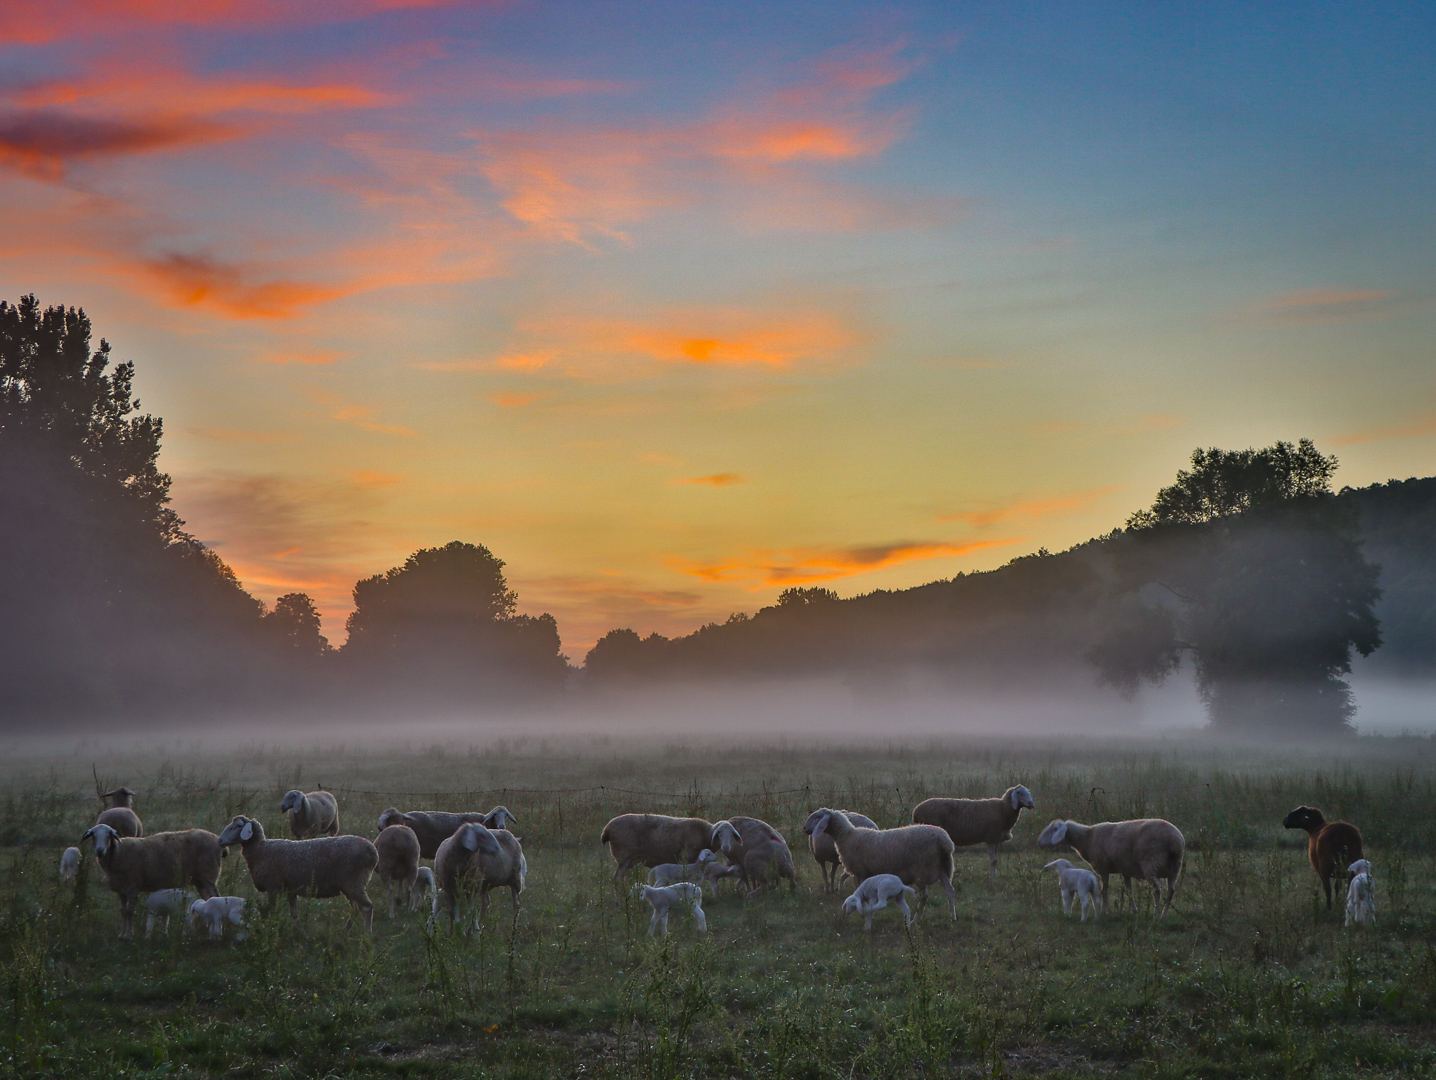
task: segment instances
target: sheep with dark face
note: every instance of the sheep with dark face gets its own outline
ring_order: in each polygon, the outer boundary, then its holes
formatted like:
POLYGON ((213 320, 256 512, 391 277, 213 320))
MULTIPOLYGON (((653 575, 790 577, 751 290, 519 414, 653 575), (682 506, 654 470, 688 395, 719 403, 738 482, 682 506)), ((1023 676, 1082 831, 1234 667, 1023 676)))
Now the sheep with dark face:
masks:
POLYGON ((1012 839, 1012 830, 1022 810, 1035 805, 1029 789, 1022 785, 1015 785, 999 797, 979 799, 949 798, 933 798, 922 801, 912 812, 912 822, 935 825, 944 829, 958 848, 984 844, 988 850, 990 879, 995 880, 999 845, 1012 839))
POLYGON ((1131 900, 1132 910, 1136 911, 1136 898, 1131 886, 1133 877, 1148 882, 1153 889, 1155 914, 1159 917, 1170 908, 1182 867, 1184 854, 1184 836, 1172 823, 1161 819, 1140 819, 1089 825, 1059 819, 1051 822, 1038 837, 1039 847, 1069 846, 1084 858, 1100 878, 1103 911, 1107 910, 1109 876, 1115 872, 1123 877, 1125 890, 1131 900), (1161 880, 1167 883, 1165 903, 1158 884, 1161 880))
POLYGON ((1342 868, 1364 858, 1362 837, 1356 826, 1344 821, 1327 821, 1320 809, 1302 805, 1288 813, 1282 822, 1285 828, 1302 830, 1308 832, 1308 852, 1309 862, 1321 881, 1325 894, 1328 910, 1332 908, 1333 897, 1332 878, 1342 868))
POLYGON ((469 901, 477 892, 479 899, 479 909, 474 922, 475 931, 481 928, 491 889, 504 886, 510 889, 514 919, 518 914, 521 895, 525 888, 527 864, 519 839, 506 830, 491 830, 479 823, 471 822, 462 824, 455 833, 441 844, 435 858, 434 874, 437 887, 433 900, 432 915, 436 920, 441 910, 446 912, 456 929, 459 924, 458 908, 461 901, 469 901))
POLYGON ((292 917, 298 918, 298 896, 325 898, 344 895, 361 914, 367 930, 372 931, 372 904, 367 894, 367 884, 378 863, 378 853, 373 843, 363 837, 348 835, 292 840, 266 838, 261 823, 240 814, 225 827, 218 839, 225 847, 238 843, 256 890, 271 895, 269 905, 271 909, 281 893, 287 895, 292 917))
POLYGON ((954 845, 948 834, 938 827, 924 824, 911 825, 888 830, 870 830, 856 828, 846 816, 835 810, 824 808, 813 812, 804 824, 804 832, 810 836, 826 832, 832 835, 845 870, 860 882, 880 874, 892 874, 917 890, 921 907, 925 906, 927 886, 934 883, 940 884, 948 896, 952 918, 956 919, 955 894, 952 883, 954 845))
POLYGON ((337 801, 334 795, 326 790, 307 793, 295 789, 286 793, 280 804, 280 811, 285 813, 293 836, 297 841, 320 835, 335 836, 339 833, 339 823, 337 801))
POLYGON ((82 839, 93 839, 97 861, 110 889, 119 895, 122 939, 133 938, 133 914, 139 895, 192 884, 202 899, 215 895, 221 857, 220 839, 210 832, 200 829, 158 833, 148 837, 120 837, 111 825, 97 824, 87 831, 82 839))
POLYGON ((393 807, 388 808, 379 816, 378 827, 381 831, 392 825, 405 825, 412 829, 419 841, 421 858, 434 859, 440 845, 457 831, 461 825, 469 823, 480 824, 491 830, 510 830, 519 821, 505 806, 499 805, 486 813, 472 812, 413 811, 402 813, 393 807))

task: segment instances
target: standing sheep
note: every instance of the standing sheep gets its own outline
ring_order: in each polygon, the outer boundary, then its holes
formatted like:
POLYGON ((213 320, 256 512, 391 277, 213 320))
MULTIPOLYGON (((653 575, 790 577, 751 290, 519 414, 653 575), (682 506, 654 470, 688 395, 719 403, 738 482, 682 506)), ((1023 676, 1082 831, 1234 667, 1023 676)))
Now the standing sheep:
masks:
POLYGON ((246 937, 243 921, 246 902, 244 898, 235 896, 218 896, 203 900, 196 900, 190 905, 186 919, 188 925, 195 927, 203 920, 211 939, 222 939, 225 920, 240 928, 235 936, 235 941, 243 941, 246 937))
POLYGON ((285 813, 293 836, 297 841, 320 835, 335 836, 339 833, 337 800, 333 794, 323 790, 307 793, 294 789, 286 793, 280 804, 280 811, 285 813))
POLYGON ((437 888, 433 899, 432 914, 436 919, 441 909, 446 911, 452 924, 458 927, 458 901, 470 899, 478 891, 480 906, 474 925, 479 930, 488 905, 488 891, 499 886, 510 888, 514 919, 518 915, 520 900, 526 881, 526 862, 519 839, 506 830, 491 830, 478 823, 464 823, 455 833, 441 844, 435 858, 434 870, 437 888))
POLYGON ((702 907, 702 892, 700 886, 690 883, 676 883, 662 888, 636 883, 631 893, 636 897, 640 897, 650 905, 652 912, 648 933, 663 936, 667 934, 669 913, 673 907, 683 905, 690 906, 699 933, 707 933, 705 912, 702 907))
POLYGON ((1147 882, 1153 887, 1155 912, 1158 918, 1170 908, 1183 863, 1185 837, 1173 824, 1162 819, 1140 819, 1089 825, 1058 819, 1046 826, 1038 838, 1039 847, 1069 846, 1088 862, 1101 879, 1101 898, 1104 910, 1109 909, 1108 890, 1109 877, 1113 872, 1123 876, 1125 892, 1131 897, 1132 910, 1136 911, 1136 898, 1130 884, 1134 877, 1147 882), (1164 903, 1158 884, 1161 880, 1168 882, 1164 903))
POLYGON ((108 791, 100 792, 98 781, 96 787, 97 797, 110 800, 109 808, 102 811, 97 817, 95 823, 107 825, 113 829, 119 837, 126 838, 143 836, 142 823, 133 808, 136 793, 125 785, 108 791))
POLYGON ((119 897, 121 917, 121 939, 133 938, 133 913, 140 894, 192 884, 202 899, 215 895, 221 857, 220 839, 210 832, 200 829, 158 833, 148 837, 119 837, 113 827, 98 823, 87 831, 83 838, 93 839, 97 861, 109 887, 119 897))
MULTIPOLYGON (((826 832, 809 836, 809 846, 815 860, 819 865, 823 880, 824 892, 835 892, 843 880, 850 876, 842 867, 833 838, 826 832)), ((878 830, 879 826, 871 819, 863 815, 847 810, 840 811, 857 828, 878 830)))
POLYGON ((80 849, 76 847, 67 847, 62 853, 60 864, 60 875, 62 880, 71 881, 77 876, 81 859, 80 849))
POLYGON ((1018 785, 1010 788, 1000 797, 983 799, 933 798, 921 802, 912 812, 912 822, 938 826, 944 829, 958 848, 984 844, 988 850, 990 879, 995 881, 999 846, 1012 838, 1012 829, 1024 808, 1034 808, 1034 800, 1026 786, 1018 785))
POLYGON ((344 895, 363 916, 366 930, 372 931, 372 904, 367 894, 367 884, 379 860, 375 845, 364 837, 349 835, 297 840, 267 839, 260 822, 239 814, 224 829, 218 839, 225 848, 238 842, 256 891, 271 895, 269 905, 271 910, 281 893, 288 895, 291 916, 298 920, 298 896, 322 898, 344 895))
POLYGON ((170 888, 152 892, 144 899, 147 913, 144 937, 149 938, 157 921, 163 919, 163 932, 168 933, 172 916, 184 913, 191 902, 196 901, 196 894, 192 891, 181 888, 170 888))
POLYGON ((942 886, 948 897, 952 918, 956 920, 956 901, 952 883, 954 846, 951 839, 942 829, 926 824, 910 825, 888 830, 858 829, 840 812, 824 808, 813 812, 804 824, 804 832, 811 836, 827 832, 832 835, 844 869, 860 882, 879 874, 893 874, 916 889, 920 898, 920 909, 925 906, 927 886, 936 882, 942 886))
POLYGON ((420 855, 420 843, 413 830, 406 825, 391 825, 381 831, 374 843, 378 855, 377 876, 385 886, 389 917, 393 919, 395 912, 395 887, 401 886, 406 905, 412 906, 414 890, 418 875, 420 855))
POLYGON ((712 847, 713 824, 704 819, 672 817, 666 815, 629 813, 612 818, 601 831, 600 843, 607 845, 616 864, 613 880, 616 894, 620 894, 620 881, 634 865, 652 867, 667 863, 687 863, 694 860, 703 849, 712 847))
POLYGON ((1362 838, 1358 828, 1345 821, 1326 821, 1320 809, 1302 805, 1290 812, 1283 820, 1284 828, 1302 830, 1308 832, 1308 855, 1310 864, 1321 880, 1325 893, 1328 910, 1332 908, 1332 878, 1338 869, 1364 858, 1362 838))
POLYGON ((378 819, 378 828, 382 830, 394 824, 406 825, 413 830, 419 840, 421 857, 430 859, 434 858, 440 845, 457 831, 460 826, 467 823, 479 823, 492 830, 499 829, 507 830, 519 822, 506 806, 499 805, 487 813, 473 812, 412 811, 403 813, 392 807, 385 810, 378 819))

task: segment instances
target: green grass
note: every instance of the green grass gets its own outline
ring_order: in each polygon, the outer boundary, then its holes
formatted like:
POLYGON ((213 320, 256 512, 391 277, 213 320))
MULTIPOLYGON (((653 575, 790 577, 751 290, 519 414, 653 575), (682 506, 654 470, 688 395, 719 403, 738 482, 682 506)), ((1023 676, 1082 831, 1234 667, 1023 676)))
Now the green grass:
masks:
MULTIPOLYGON (((172 931, 147 941, 118 942, 118 906, 89 858, 78 886, 57 881, 58 850, 77 839, 95 812, 86 754, 10 760, 0 783, 0 1075, 20 1077, 216 1076, 781 1077, 1073 1076, 1316 1077, 1436 1075, 1436 746, 1429 739, 1365 740, 1340 756, 1290 756, 1169 744, 1135 749, 1087 742, 746 749, 592 742, 579 748, 517 742, 481 748, 250 750, 230 756, 102 758, 101 771, 136 788, 147 829, 220 825, 236 812, 252 812, 280 835, 279 794, 292 785, 337 789, 345 826, 368 834, 384 806, 508 806, 518 815, 531 875, 516 925, 500 893, 479 937, 428 932, 418 914, 386 919, 378 887, 372 940, 341 900, 303 901, 297 926, 286 911, 253 920, 248 942, 215 944, 172 931), (982 850, 959 853, 959 919, 950 921, 938 894, 910 936, 893 911, 879 913, 870 940, 820 887, 798 827, 817 805, 847 805, 892 826, 928 794, 993 794, 1018 781, 1032 788, 1039 810, 1024 815, 992 888, 982 850), (763 816, 790 836, 801 888, 746 903, 729 890, 709 905, 708 937, 675 912, 667 940, 646 939, 647 911, 634 901, 614 902, 610 861, 595 839, 608 816, 631 809, 763 816), (1169 817, 1188 837, 1187 865, 1172 916, 1154 923, 1146 894, 1139 914, 1117 913, 1087 926, 1061 917, 1056 879, 1032 841, 1052 816, 1096 820, 1148 815, 1169 817), (1299 835, 1280 829, 1281 815, 1302 801, 1359 823, 1379 882, 1380 930, 1348 932, 1324 908, 1299 835), (614 788, 667 793, 673 797, 627 795, 614 788)), ((222 891, 253 896, 241 858, 225 860, 222 891)))

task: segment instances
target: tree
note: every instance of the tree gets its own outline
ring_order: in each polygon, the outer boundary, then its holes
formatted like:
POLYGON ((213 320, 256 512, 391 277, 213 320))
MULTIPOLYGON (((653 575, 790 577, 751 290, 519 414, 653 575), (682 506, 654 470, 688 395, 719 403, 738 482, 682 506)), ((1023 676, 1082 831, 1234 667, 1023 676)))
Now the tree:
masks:
POLYGON ((1350 671, 1353 650, 1367 656, 1382 643, 1373 605, 1379 597, 1378 569, 1364 558, 1356 513, 1332 494, 1329 483, 1338 463, 1303 438, 1296 446, 1282 441, 1262 450, 1197 450, 1174 484, 1160 491, 1151 509, 1134 514, 1113 548, 1129 615, 1090 654, 1109 681, 1130 690, 1143 680, 1161 682, 1187 654, 1195 663, 1197 684, 1214 728, 1230 731, 1347 731, 1355 709, 1349 685, 1342 677, 1350 671))
POLYGON ((330 653, 332 649, 327 638, 321 632, 321 616, 308 594, 295 592, 282 595, 276 600, 274 609, 264 616, 264 624, 284 649, 293 655, 316 657, 330 653))

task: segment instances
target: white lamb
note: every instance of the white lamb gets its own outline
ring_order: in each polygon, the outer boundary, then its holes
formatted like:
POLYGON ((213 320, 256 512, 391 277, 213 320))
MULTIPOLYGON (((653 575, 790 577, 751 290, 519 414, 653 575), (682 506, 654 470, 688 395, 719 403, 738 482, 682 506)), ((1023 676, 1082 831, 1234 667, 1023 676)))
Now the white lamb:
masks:
POLYGON ((1348 868, 1348 872, 1354 875, 1349 882, 1346 907, 1345 925, 1370 923, 1374 926, 1376 922, 1375 889, 1371 863, 1363 858, 1351 864, 1348 868))
POLYGON ((193 927, 203 920, 210 937, 216 939, 222 938, 225 920, 240 928, 235 936, 235 941, 244 941, 246 936, 243 919, 246 902, 244 898, 235 896, 218 896, 203 900, 196 900, 190 905, 186 920, 189 925, 193 927))
POLYGON ((168 888, 150 892, 144 901, 147 913, 145 931, 145 937, 150 936, 157 921, 162 918, 164 922, 164 930, 168 932, 171 916, 182 914, 196 897, 195 891, 179 888, 168 888))
POLYGON ((665 863, 651 868, 648 877, 648 883, 653 886, 662 887, 678 882, 697 881, 703 878, 707 865, 718 861, 719 857, 712 849, 705 848, 698 854, 696 862, 687 864, 675 863, 665 863))
POLYGON ((666 935, 670 909, 679 905, 691 906, 697 929, 701 933, 706 933, 706 917, 702 907, 702 891, 700 885, 684 882, 661 887, 650 886, 639 883, 634 886, 633 895, 643 899, 652 907, 652 915, 648 930, 650 934, 666 935))
POLYGON ((1092 907, 1094 919, 1104 912, 1100 894, 1100 883, 1096 874, 1089 869, 1074 867, 1068 859, 1058 859, 1046 864, 1044 868, 1058 868, 1064 915, 1070 917, 1074 897, 1078 897, 1082 923, 1086 921, 1088 906, 1092 907))
POLYGON ((907 903, 907 895, 916 895, 916 889, 904 884, 898 876, 885 873, 871 876, 862 881, 851 895, 843 901, 842 909, 846 913, 857 913, 864 916, 864 932, 870 932, 874 913, 883 908, 891 901, 903 913, 908 927, 912 926, 913 914, 907 903))

